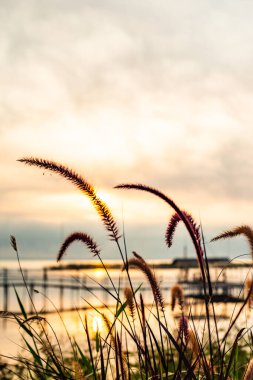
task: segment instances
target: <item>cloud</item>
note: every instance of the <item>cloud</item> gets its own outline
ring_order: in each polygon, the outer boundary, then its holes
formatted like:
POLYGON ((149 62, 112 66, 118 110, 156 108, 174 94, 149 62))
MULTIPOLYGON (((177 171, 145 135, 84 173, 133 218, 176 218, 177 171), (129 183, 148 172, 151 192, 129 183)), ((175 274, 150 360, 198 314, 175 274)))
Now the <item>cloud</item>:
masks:
MULTIPOLYGON (((252 19, 253 3, 247 0, 241 5, 234 1, 218 3, 197 1, 167 2, 157 1, 119 2, 115 0, 70 1, 46 0, 42 2, 31 0, 24 2, 12 0, 0 5, 0 21, 3 29, 0 38, 0 74, 1 92, 0 99, 1 221, 39 219, 56 224, 60 220, 69 221, 79 217, 79 196, 72 198, 72 188, 55 176, 43 176, 43 172, 25 168, 16 162, 19 157, 32 155, 53 159, 70 165, 117 201, 112 205, 120 216, 120 202, 126 202, 130 216, 137 208, 136 219, 141 226, 143 214, 147 221, 151 211, 155 226, 163 215, 146 205, 146 197, 140 199, 138 195, 125 195, 112 190, 113 185, 122 182, 142 182, 160 188, 197 216, 200 212, 208 225, 216 226, 245 220, 249 223, 252 206, 252 111, 253 84, 251 77, 253 52, 251 48, 253 40, 252 19)), ((94 219, 85 202, 82 211, 86 210, 88 220, 94 219)))
POLYGON ((244 16, 238 17, 238 6, 213 5, 190 2, 177 5, 170 2, 166 5, 161 2, 155 6, 141 1, 138 5, 123 3, 119 6, 116 1, 107 1, 105 6, 98 2, 71 2, 45 1, 43 5, 28 0, 26 4, 2 5, 2 22, 6 27, 1 39, 3 48, 2 73, 2 85, 8 95, 2 98, 2 114, 7 123, 22 126, 24 122, 31 124, 40 124, 59 115, 61 110, 78 112, 93 109, 104 105, 139 111, 142 103, 148 114, 150 106, 172 116, 178 116, 178 107, 184 107, 187 118, 193 113, 192 105, 198 109, 203 100, 215 94, 219 97, 222 91, 227 98, 232 84, 235 89, 247 84, 251 68, 250 62, 252 58, 248 46, 252 40, 251 23, 248 15, 253 6, 246 2, 244 9, 240 8, 244 16), (192 110, 187 111, 187 103, 192 110), (235 28, 236 22, 241 26, 235 28))

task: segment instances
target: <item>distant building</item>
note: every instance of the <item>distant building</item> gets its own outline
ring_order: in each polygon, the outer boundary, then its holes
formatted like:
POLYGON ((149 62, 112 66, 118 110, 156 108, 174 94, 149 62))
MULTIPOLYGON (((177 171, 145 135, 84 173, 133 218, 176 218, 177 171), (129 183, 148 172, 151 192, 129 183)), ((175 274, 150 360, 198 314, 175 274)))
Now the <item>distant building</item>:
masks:
MULTIPOLYGON (((177 258, 179 259, 174 259, 171 265, 172 268, 183 268, 187 269, 192 268, 196 268, 200 265, 198 265, 198 260, 195 258, 177 258)), ((210 267, 222 267, 229 264, 229 258, 225 257, 220 258, 212 257, 210 258, 208 258, 208 263, 210 267)))

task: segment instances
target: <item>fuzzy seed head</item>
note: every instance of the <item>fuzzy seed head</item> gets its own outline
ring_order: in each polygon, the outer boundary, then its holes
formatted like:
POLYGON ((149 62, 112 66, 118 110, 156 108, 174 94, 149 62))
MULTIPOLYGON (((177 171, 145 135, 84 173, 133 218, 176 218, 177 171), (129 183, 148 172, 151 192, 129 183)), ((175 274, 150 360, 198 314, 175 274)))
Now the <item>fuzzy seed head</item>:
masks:
POLYGON ((250 310, 253 306, 253 280, 252 278, 248 278, 245 283, 244 288, 244 293, 246 298, 249 294, 248 303, 248 307, 250 310))
POLYGON ((253 358, 252 358, 249 363, 243 378, 243 380, 253 380, 253 358))
POLYGON ((124 289, 124 293, 125 295, 128 308, 129 308, 132 319, 134 319, 135 313, 135 305, 134 300, 133 293, 130 287, 128 287, 124 289))
MULTIPOLYGON (((127 265, 130 269, 130 267, 134 267, 142 271, 146 277, 151 287, 156 304, 163 310, 164 308, 164 303, 160 285, 159 285, 155 275, 146 261, 139 255, 134 252, 135 257, 128 260, 127 265)), ((124 267, 123 270, 125 269, 124 267)))
POLYGON ((10 237, 10 242, 12 247, 15 252, 17 252, 17 246, 16 239, 12 234, 10 237))
POLYGON ((186 343, 187 349, 188 347, 191 351, 194 357, 196 357, 198 355, 199 349, 199 345, 195 334, 193 330, 191 329, 189 329, 188 332, 188 341, 186 343))
POLYGON ((179 320, 179 336, 183 341, 184 339, 185 344, 187 344, 189 339, 189 331, 188 320, 185 316, 181 316, 179 320))
POLYGON ((183 289, 181 285, 175 284, 171 289, 171 310, 174 311, 176 304, 177 302, 182 310, 184 306, 184 293, 183 289))

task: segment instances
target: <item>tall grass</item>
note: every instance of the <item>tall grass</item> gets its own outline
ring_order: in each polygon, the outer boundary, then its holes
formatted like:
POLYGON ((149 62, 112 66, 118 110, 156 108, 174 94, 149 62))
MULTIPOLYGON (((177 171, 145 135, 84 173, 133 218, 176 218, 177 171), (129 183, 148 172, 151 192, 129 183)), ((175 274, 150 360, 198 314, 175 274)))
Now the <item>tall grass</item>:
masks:
MULTIPOLYGON (((126 272, 128 285, 122 290, 120 282, 114 282, 102 258, 101 250, 93 237, 84 232, 74 232, 66 238, 59 249, 57 260, 61 261, 69 246, 77 241, 82 242, 101 262, 106 275, 114 291, 110 291, 101 286, 115 302, 115 308, 104 306, 103 310, 90 305, 103 325, 102 330, 98 322, 95 333, 90 330, 88 318, 79 315, 83 328, 82 344, 71 336, 59 312, 69 343, 69 348, 67 352, 63 350, 61 342, 45 316, 41 316, 33 303, 34 315, 28 315, 18 294, 17 296, 21 311, 21 315, 13 315, 20 328, 26 355, 10 358, 18 364, 7 368, 3 365, 2 370, 3 378, 36 379, 70 379, 74 380, 91 379, 120 379, 124 380, 135 379, 149 379, 226 380, 253 379, 253 375, 251 355, 253 339, 251 328, 237 328, 237 322, 247 304, 252 304, 253 282, 248 280, 245 289, 245 298, 239 310, 232 315, 226 331, 220 331, 213 300, 213 288, 202 231, 189 213, 182 209, 170 198, 156 189, 140 184, 124 184, 115 187, 119 189, 136 190, 150 193, 164 201, 174 212, 168 224, 164 239, 169 247, 173 244, 174 233, 180 220, 185 226, 194 246, 204 293, 205 319, 201 330, 193 317, 191 308, 186 308, 183 289, 177 283, 172 288, 170 305, 175 317, 178 321, 176 330, 170 323, 167 307, 168 297, 163 294, 155 273, 142 256, 134 251, 132 258, 127 251, 124 232, 120 234, 118 226, 108 206, 98 197, 94 187, 74 171, 58 163, 36 158, 24 158, 18 161, 58 174, 68 180, 89 199, 100 217, 110 238, 116 245, 122 260, 122 271, 126 272), (132 267, 141 271, 148 281, 153 297, 151 304, 145 304, 141 287, 135 289, 131 276, 132 267)), ((247 226, 242 226, 217 236, 214 240, 236 236, 241 233, 245 235, 252 250, 253 244, 252 230, 247 226)), ((11 244, 20 263, 16 239, 11 236, 11 244)), ((21 264, 20 269, 23 276, 21 264)))

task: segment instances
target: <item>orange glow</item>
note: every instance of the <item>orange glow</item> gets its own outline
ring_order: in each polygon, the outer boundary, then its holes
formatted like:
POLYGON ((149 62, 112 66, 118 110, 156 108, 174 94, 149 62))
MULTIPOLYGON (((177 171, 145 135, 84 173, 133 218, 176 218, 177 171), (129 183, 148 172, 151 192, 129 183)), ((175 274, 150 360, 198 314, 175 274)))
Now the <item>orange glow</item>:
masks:
POLYGON ((102 318, 98 315, 96 316, 94 316, 92 322, 92 328, 95 333, 99 332, 100 334, 103 330, 103 323, 102 318))

